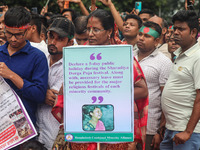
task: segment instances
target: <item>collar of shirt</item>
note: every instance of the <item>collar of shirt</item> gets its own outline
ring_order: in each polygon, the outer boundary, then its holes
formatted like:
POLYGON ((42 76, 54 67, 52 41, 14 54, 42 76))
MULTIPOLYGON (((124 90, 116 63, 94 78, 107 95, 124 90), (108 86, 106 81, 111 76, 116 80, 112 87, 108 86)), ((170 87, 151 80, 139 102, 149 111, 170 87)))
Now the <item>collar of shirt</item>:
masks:
POLYGON ((190 56, 195 52, 200 49, 199 43, 198 42, 195 44, 187 50, 182 54, 180 53, 182 52, 182 48, 178 48, 174 53, 177 57, 181 54, 181 55, 185 54, 184 55, 188 57, 190 56))
MULTIPOLYGON (((155 57, 158 53, 159 51, 157 47, 150 55, 144 58, 145 59, 149 57, 155 57)), ((138 58, 139 48, 137 51, 136 49, 133 53, 137 60, 138 60, 138 58)))
MULTIPOLYGON (((62 64, 63 62, 63 58, 62 58, 59 60, 51 66, 52 67, 56 65, 62 64)), ((49 54, 47 58, 48 62, 48 66, 50 67, 50 56, 52 55, 49 54)))
POLYGON ((164 45, 164 43, 162 44, 159 43, 157 46, 158 49, 164 45))
MULTIPOLYGON (((29 52, 29 48, 27 47, 30 47, 30 43, 27 39, 26 41, 26 45, 21 49, 17 52, 15 53, 24 53, 28 54, 29 52)), ((2 50, 0 47, 0 51, 1 51, 6 54, 8 54, 8 49, 7 48, 9 44, 7 41, 2 47, 2 50)))

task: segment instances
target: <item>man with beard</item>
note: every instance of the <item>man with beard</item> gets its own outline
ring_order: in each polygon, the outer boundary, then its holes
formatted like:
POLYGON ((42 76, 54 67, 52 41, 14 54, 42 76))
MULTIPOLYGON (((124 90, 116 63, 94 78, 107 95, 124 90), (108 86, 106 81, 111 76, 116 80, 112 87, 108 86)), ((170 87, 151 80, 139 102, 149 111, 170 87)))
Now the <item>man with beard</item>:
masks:
POLYGON ((168 150, 186 150, 190 149, 195 150, 199 150, 200 144, 200 111, 200 72, 200 47, 197 41, 198 28, 198 17, 194 11, 189 11, 181 10, 174 15, 172 19, 174 26, 174 39, 176 43, 181 47, 174 52, 176 56, 173 67, 168 80, 163 91, 162 98, 162 107, 166 120, 166 129, 164 138, 160 146, 161 149, 168 150))
POLYGON ((168 58, 163 54, 156 48, 159 42, 159 38, 161 34, 162 31, 159 25, 153 22, 148 21, 143 24, 139 31, 137 45, 139 50, 133 52, 135 57, 138 61, 143 71, 146 78, 149 94, 148 120, 147 123, 146 141, 146 145, 145 149, 150 150, 158 148, 160 143, 160 137, 154 137, 154 135, 156 135, 158 129, 159 129, 161 118, 162 111, 161 108, 161 94, 169 75, 172 63, 171 62, 169 58, 168 58))
POLYGON ((55 139, 58 133, 60 124, 59 123, 52 114, 51 112, 53 105, 54 107, 55 102, 58 92, 60 89, 63 82, 63 52, 62 54, 63 47, 70 46, 72 45, 73 41, 75 27, 74 27, 73 23, 66 18, 58 18, 53 21, 49 28, 48 35, 48 50, 50 54, 48 58, 49 72, 48 85, 48 89, 46 95, 45 104, 40 105, 37 112, 37 124, 39 128, 39 135, 38 139, 41 143, 45 144, 45 147, 49 150, 51 150, 55 139))

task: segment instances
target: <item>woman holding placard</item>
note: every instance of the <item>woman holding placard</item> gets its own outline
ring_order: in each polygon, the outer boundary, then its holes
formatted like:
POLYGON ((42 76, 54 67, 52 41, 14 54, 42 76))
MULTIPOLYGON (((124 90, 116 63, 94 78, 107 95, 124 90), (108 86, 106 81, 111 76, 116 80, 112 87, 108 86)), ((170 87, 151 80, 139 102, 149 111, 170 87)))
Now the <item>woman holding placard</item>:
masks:
MULTIPOLYGON (((103 144, 101 145, 101 149, 112 150, 119 149, 128 150, 130 145, 136 145, 138 141, 139 142, 141 142, 144 148, 144 144, 146 132, 147 119, 148 109, 148 91, 144 75, 138 62, 134 59, 134 67, 133 65, 134 75, 134 115, 138 117, 134 117, 134 142, 130 143, 107 144, 103 144)), ((113 17, 111 13, 105 10, 99 9, 98 9, 94 11, 88 16, 87 23, 87 31, 89 38, 88 42, 85 44, 90 45, 105 45, 116 44, 116 42, 114 36, 114 21, 113 17)), ((81 149, 85 150, 88 149, 92 150, 92 149, 96 150, 96 145, 95 143, 91 144, 83 143, 71 143, 71 149, 74 150, 81 149)), ((63 96, 58 96, 58 104, 60 103, 60 105, 58 105, 54 108, 53 107, 53 112, 52 112, 56 118, 60 118, 61 121, 63 117, 59 115, 62 113, 57 113, 60 108, 62 107, 63 96)), ((63 93, 62 91, 61 89, 61 93, 63 93)))

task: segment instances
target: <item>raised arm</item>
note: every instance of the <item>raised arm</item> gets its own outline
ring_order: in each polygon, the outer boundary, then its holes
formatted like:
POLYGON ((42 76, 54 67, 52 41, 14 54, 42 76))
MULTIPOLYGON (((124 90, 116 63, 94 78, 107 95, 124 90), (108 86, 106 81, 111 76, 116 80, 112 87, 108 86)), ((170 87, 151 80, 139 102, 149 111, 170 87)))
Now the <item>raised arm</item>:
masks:
POLYGON ((122 31, 123 27, 123 21, 120 15, 116 9, 114 5, 111 0, 97 0, 101 2, 108 7, 109 7, 112 14, 114 18, 115 22, 117 25, 120 31, 122 31))
POLYGON ((96 0, 91 0, 91 4, 90 9, 91 12, 95 10, 96 10, 96 0))
POLYGON ((44 6, 41 11, 40 14, 41 15, 45 16, 43 15, 48 12, 48 6, 44 7, 46 6, 44 6))
POLYGON ((81 10, 82 14, 88 16, 89 14, 89 13, 85 6, 81 0, 69 0, 70 2, 77 3, 79 6, 81 10))
POLYGON ((61 13, 63 11, 64 7, 64 0, 57 0, 57 3, 59 7, 61 13))
MULTIPOLYGON (((185 10, 188 10, 188 0, 185 0, 185 10)), ((193 5, 195 2, 195 0, 190 0, 190 1, 193 5)))

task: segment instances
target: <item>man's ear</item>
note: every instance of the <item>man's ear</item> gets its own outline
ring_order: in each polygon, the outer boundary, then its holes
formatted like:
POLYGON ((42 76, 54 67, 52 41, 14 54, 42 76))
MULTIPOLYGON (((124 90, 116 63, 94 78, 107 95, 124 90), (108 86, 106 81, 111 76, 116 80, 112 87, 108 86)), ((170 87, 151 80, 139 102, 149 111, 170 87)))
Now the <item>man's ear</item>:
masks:
POLYGON ((168 31, 166 27, 163 27, 162 29, 162 33, 164 36, 167 32, 168 31))
POLYGON ((197 36, 198 32, 196 28, 192 29, 191 32, 192 38, 195 38, 196 40, 196 34, 197 36))
POLYGON ((32 25, 32 30, 36 31, 37 30, 37 26, 36 25, 32 25))
POLYGON ((159 43, 160 39, 161 38, 156 38, 155 41, 155 47, 157 47, 159 43))
POLYGON ((30 32, 31 30, 31 33, 35 32, 37 29, 36 25, 31 25, 28 29, 30 32))

